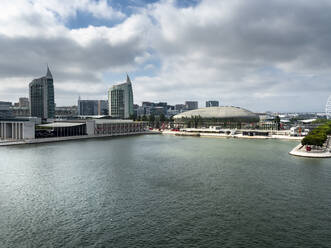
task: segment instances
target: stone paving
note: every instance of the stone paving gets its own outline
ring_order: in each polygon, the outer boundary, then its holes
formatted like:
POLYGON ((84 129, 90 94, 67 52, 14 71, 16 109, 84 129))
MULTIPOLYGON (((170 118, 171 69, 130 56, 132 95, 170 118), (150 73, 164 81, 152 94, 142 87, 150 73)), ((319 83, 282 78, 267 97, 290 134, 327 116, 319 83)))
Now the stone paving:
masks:
POLYGON ((331 158, 331 136, 329 136, 327 142, 327 146, 324 148, 320 150, 316 150, 306 151, 306 147, 300 144, 297 146, 291 151, 288 153, 291 155, 304 157, 315 158, 331 158))

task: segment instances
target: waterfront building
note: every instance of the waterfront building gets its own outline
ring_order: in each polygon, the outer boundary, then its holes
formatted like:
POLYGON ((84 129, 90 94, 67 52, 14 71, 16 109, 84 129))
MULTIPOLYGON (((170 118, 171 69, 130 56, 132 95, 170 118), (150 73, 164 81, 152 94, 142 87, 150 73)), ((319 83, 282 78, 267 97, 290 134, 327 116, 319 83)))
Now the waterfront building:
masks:
POLYGON ((16 119, 10 119, 0 120, 0 139, 3 140, 17 140, 30 139, 34 139, 35 137, 35 125, 38 121, 37 119, 33 118, 28 118, 22 119, 18 118, 16 119))
POLYGON ((147 123, 145 122, 141 122, 129 120, 117 120, 97 119, 99 120, 95 120, 95 135, 108 135, 127 134, 144 132, 146 129, 147 123))
POLYGON ((191 110, 198 109, 198 102, 196 101, 185 101, 185 110, 191 110))
POLYGON ((208 100, 210 101, 206 101, 206 107, 219 107, 219 101, 213 100, 208 100))
POLYGON ((94 122, 92 121, 69 121, 65 122, 61 121, 62 122, 56 122, 38 125, 36 127, 36 138, 41 138, 62 137, 76 136, 89 135, 93 135, 94 133, 94 122))
POLYGON ((53 78, 48 66, 47 67, 47 72, 46 76, 33 80, 29 85, 30 108, 30 115, 33 117, 38 117, 44 119, 51 118, 55 118, 55 106, 54 91, 53 78))
POLYGON ((108 93, 109 115, 114 118, 122 119, 126 119, 133 115, 134 114, 133 103, 133 97, 132 84, 130 79, 128 75, 127 74, 127 79, 125 83, 118 84, 111 87, 108 92, 108 93))
POLYGON ((0 101, 0 119, 8 118, 12 116, 12 110, 11 112, 12 103, 10 102, 0 101))
POLYGON ((222 107, 212 107, 204 108, 188 111, 178 114, 174 116, 174 120, 175 124, 179 127, 193 127, 195 128, 200 127, 204 127, 217 126, 229 128, 254 128, 258 126, 259 120, 259 116, 252 112, 242 108, 230 106, 226 106, 222 107))
POLYGON ((12 115, 15 117, 26 117, 30 116, 30 111, 29 107, 25 107, 15 106, 13 107, 11 107, 12 115))
POLYGON ((56 118, 68 118, 77 116, 78 112, 78 110, 77 106, 61 106, 59 107, 55 107, 55 114, 56 118))
POLYGON ((85 120, 72 120, 62 121, 45 124, 37 125, 36 128, 36 138, 66 137, 75 136, 80 136, 84 135, 89 136, 98 136, 103 135, 108 136, 122 134, 132 134, 137 133, 144 132, 146 128, 146 122, 140 122, 129 120, 100 119, 89 119, 85 120))
POLYGON ((78 115, 84 116, 89 115, 87 116, 102 115, 108 115, 108 101, 104 100, 81 100, 79 97, 78 102, 78 115))

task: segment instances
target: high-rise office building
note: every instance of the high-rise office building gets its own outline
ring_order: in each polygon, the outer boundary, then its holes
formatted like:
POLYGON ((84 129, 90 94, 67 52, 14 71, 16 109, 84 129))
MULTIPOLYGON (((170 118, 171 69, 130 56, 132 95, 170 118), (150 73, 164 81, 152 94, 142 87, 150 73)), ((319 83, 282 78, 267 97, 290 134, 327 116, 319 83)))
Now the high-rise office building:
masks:
POLYGON ((9 102, 0 101, 0 119, 3 118, 7 118, 12 117, 11 106, 12 108, 12 104, 13 103, 9 102))
POLYGON ((213 100, 208 100, 210 101, 206 101, 206 107, 219 107, 219 101, 213 100))
POLYGON ((109 114, 111 117, 118 118, 122 119, 127 118, 134 114, 133 103, 133 97, 132 84, 130 79, 128 75, 127 74, 127 79, 125 83, 118 84, 111 87, 108 92, 109 114))
POLYGON ((104 100, 81 100, 79 97, 78 102, 78 115, 83 115, 81 116, 88 115, 108 115, 108 101, 104 100))
POLYGON ((185 101, 185 110, 191 110, 198 109, 198 102, 196 101, 185 101))
POLYGON ((39 117, 43 119, 51 118, 55 118, 55 108, 54 91, 53 78, 48 66, 47 67, 47 72, 46 76, 33 80, 29 85, 30 108, 30 115, 33 117, 39 117))
POLYGON ((179 113, 183 112, 185 109, 185 104, 176 104, 175 106, 175 110, 179 111, 177 112, 179 113))
POLYGON ((29 99, 26 97, 21 97, 19 98, 19 102, 18 106, 24 108, 28 108, 29 106, 29 99))

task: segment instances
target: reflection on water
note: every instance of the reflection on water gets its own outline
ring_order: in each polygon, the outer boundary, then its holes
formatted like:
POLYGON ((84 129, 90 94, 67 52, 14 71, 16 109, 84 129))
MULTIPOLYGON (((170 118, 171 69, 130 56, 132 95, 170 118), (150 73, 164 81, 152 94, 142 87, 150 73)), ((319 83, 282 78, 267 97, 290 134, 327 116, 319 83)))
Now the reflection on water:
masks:
POLYGON ((205 247, 331 247, 331 165, 330 160, 298 158, 288 155, 288 151, 295 146, 295 142, 271 140, 245 140, 163 136, 154 135, 94 140, 77 141, 50 144, 0 148, 0 247, 205 247))

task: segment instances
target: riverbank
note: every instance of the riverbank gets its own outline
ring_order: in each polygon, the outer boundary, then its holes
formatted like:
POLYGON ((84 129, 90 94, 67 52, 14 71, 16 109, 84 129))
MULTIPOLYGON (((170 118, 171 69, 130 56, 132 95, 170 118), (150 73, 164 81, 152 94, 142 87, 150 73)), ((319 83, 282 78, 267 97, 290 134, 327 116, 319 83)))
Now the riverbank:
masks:
POLYGON ((13 146, 18 145, 37 144, 48 143, 59 142, 77 140, 91 139, 104 138, 110 137, 129 136, 137 135, 154 134, 158 134, 161 132, 149 131, 143 131, 145 132, 127 133, 108 134, 100 135, 90 135, 76 136, 58 137, 48 138, 30 139, 15 141, 9 140, 0 142, 0 146, 13 146))
POLYGON ((191 132, 171 131, 165 130, 167 131, 162 131, 162 134, 174 135, 179 136, 188 136, 205 137, 224 138, 233 138, 252 139, 275 139, 292 140, 296 140, 300 141, 304 138, 302 137, 289 136, 281 135, 261 136, 248 136, 240 134, 236 134, 232 135, 231 134, 227 135, 228 134, 214 133, 208 133, 198 132, 200 133, 192 132, 191 132))
POLYGON ((302 157, 313 158, 331 158, 331 153, 330 149, 327 149, 323 151, 317 151, 313 150, 308 152, 305 147, 301 143, 298 145, 289 152, 290 155, 302 157))

